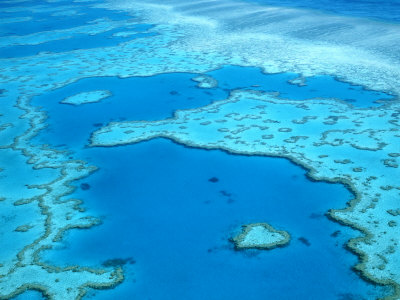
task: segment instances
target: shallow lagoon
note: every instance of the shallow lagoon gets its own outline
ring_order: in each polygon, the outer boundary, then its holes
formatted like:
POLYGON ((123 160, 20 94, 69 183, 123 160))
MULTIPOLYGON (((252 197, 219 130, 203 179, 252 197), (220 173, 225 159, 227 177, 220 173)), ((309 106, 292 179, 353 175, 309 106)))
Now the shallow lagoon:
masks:
POLYGON ((205 105, 216 100, 223 100, 228 93, 220 90, 207 90, 196 88, 197 83, 191 80, 195 74, 176 73, 149 77, 138 77, 122 79, 115 77, 103 77, 87 78, 34 99, 33 104, 43 106, 50 111, 48 120, 50 124, 48 131, 43 132, 36 140, 41 143, 47 143, 46 139, 54 145, 66 144, 69 149, 79 148, 86 145, 91 132, 98 127, 106 124, 111 121, 130 119, 149 120, 171 117, 176 109, 187 109, 205 105), (59 104, 60 100, 84 91, 98 90, 99 89, 108 89, 113 95, 97 103, 74 106, 66 104, 59 104))
POLYGON ((81 188, 72 196, 85 200, 85 205, 93 215, 103 216, 104 225, 84 231, 70 231, 58 251, 48 251, 42 256, 46 261, 59 265, 69 264, 96 265, 111 258, 133 258, 137 263, 126 265, 127 277, 125 282, 114 290, 97 293, 95 298, 104 299, 132 296, 136 298, 167 299, 254 299, 265 298, 280 299, 298 297, 310 299, 340 299, 342 294, 353 294, 356 299, 370 299, 379 289, 363 281, 350 269, 358 259, 343 248, 343 243, 358 233, 328 220, 323 214, 331 207, 343 207, 352 196, 343 186, 312 182, 306 179, 302 169, 285 160, 273 158, 237 156, 218 151, 211 151, 185 148, 167 140, 159 140, 123 147, 89 149, 82 152, 81 157, 102 168, 90 177, 77 183, 78 188, 82 183, 88 183, 91 189, 81 188), (251 251, 236 252, 228 239, 239 231, 242 224, 264 221, 290 232, 292 240, 288 247, 267 251, 251 251), (216 176, 220 181, 213 183, 208 180, 216 176))
POLYGON ((270 92, 279 92, 281 97, 296 100, 304 100, 314 98, 334 98, 343 100, 357 107, 370 107, 380 105, 376 101, 385 101, 392 100, 393 96, 381 92, 366 90, 362 87, 339 81, 330 76, 319 76, 311 77, 306 79, 303 86, 289 83, 292 80, 298 78, 297 74, 286 73, 270 74, 265 74, 258 68, 234 66, 228 66, 211 72, 208 74, 217 79, 220 83, 220 87, 231 89, 245 88, 265 91, 270 92))
MULTIPOLYGON (((74 230, 68 233, 65 240, 56 251, 46 251, 42 256, 45 261, 58 265, 75 264, 97 266, 108 259, 131 258, 136 262, 126 264, 126 281, 115 289, 93 293, 97 299, 132 297, 159 299, 204 299, 277 298, 281 299, 297 297, 312 299, 371 299, 388 291, 365 282, 351 270, 358 258, 343 248, 346 241, 359 233, 329 220, 323 215, 329 208, 344 208, 351 195, 343 186, 309 181, 301 168, 283 159, 231 155, 221 151, 211 151, 187 148, 167 140, 161 139, 130 146, 105 148, 86 148, 87 139, 95 128, 112 120, 151 120, 170 117, 174 110, 200 106, 226 97, 232 88, 257 88, 263 90, 280 90, 289 97, 307 97, 307 93, 318 96, 328 92, 315 90, 319 79, 304 88, 290 84, 286 81, 295 78, 295 74, 264 75, 259 69, 232 67, 208 73, 220 82, 219 89, 200 89, 192 79, 195 74, 169 74, 150 77, 122 79, 101 77, 85 79, 35 99, 33 104, 43 106, 49 113, 49 128, 36 138, 35 142, 48 143, 72 150, 76 156, 98 166, 100 170, 76 184, 78 189, 71 197, 82 199, 90 213, 103 218, 103 225, 87 230, 74 230), (278 229, 285 229, 293 236, 289 246, 271 251, 235 251, 228 239, 239 232, 242 223, 268 222, 278 229), (64 98, 83 91, 93 90, 106 87, 115 95, 98 103, 75 106, 58 103, 64 98), (248 82, 241 80, 251 75, 255 79, 248 82), (208 181, 213 177, 219 178, 217 182, 208 181)), ((374 92, 331 80, 331 84, 343 85, 341 93, 373 99, 374 92)))
POLYGON ((209 89, 203 89, 197 88, 197 83, 192 80, 197 74, 179 73, 158 75, 149 77, 134 77, 122 79, 115 77, 95 77, 83 79, 67 86, 34 98, 33 104, 44 107, 49 113, 49 127, 46 132, 40 134, 36 141, 40 143, 50 143, 46 135, 50 134, 52 145, 68 145, 68 147, 81 147, 85 144, 91 133, 96 127, 104 125, 111 121, 130 120, 155 120, 172 117, 175 110, 200 107, 215 101, 228 98, 230 90, 247 88, 271 92, 279 92, 281 97, 299 100, 311 98, 326 97, 338 98, 360 107, 367 107, 380 105, 374 101, 380 100, 385 101, 391 100, 392 96, 380 92, 365 90, 361 87, 338 81, 328 76, 315 77, 307 79, 305 86, 300 86, 289 83, 289 80, 295 79, 299 75, 289 73, 265 74, 258 68, 231 66, 226 67, 206 73, 217 80, 219 84, 217 88, 209 89), (76 106, 62 104, 58 103, 65 98, 79 93, 99 89, 107 89, 114 95, 100 102, 76 106))

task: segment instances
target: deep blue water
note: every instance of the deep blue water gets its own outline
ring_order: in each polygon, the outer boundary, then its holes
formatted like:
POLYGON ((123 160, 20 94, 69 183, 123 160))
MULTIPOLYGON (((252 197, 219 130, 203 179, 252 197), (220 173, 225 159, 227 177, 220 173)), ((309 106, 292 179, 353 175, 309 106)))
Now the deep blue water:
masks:
POLYGON ((125 282, 114 290, 96 293, 96 299, 292 299, 297 296, 306 299, 341 299, 341 295, 350 294, 356 299, 375 299, 377 289, 361 280, 350 268, 358 260, 343 248, 343 242, 358 234, 329 220, 323 214, 331 207, 343 207, 351 196, 345 188, 339 185, 312 182, 306 179, 302 169, 283 159, 229 155, 220 151, 211 151, 186 148, 167 140, 158 139, 153 141, 124 147, 86 149, 80 153, 80 157, 102 168, 90 177, 77 183, 78 188, 82 183, 90 184, 90 189, 79 189, 72 196, 85 200, 85 205, 93 214, 103 216, 104 224, 90 230, 71 231, 58 251, 49 251, 42 256, 46 261, 56 264, 83 264, 95 266, 110 258, 133 258, 137 263, 126 265, 127 277, 125 282), (278 228, 288 230, 292 235, 292 241, 288 247, 271 251, 250 251, 236 252, 228 240, 244 223, 268 222, 278 228), (300 236, 309 240, 309 247, 299 240, 300 236), (220 180, 216 184, 208 181, 213 176, 220 180), (339 230, 338 238, 330 235, 339 230))
POLYGON ((36 45, 22 45, 0 48, 0 57, 4 58, 19 57, 35 55, 42 51, 51 52, 64 52, 82 49, 87 49, 111 46, 137 38, 155 35, 154 33, 139 33, 125 37, 112 36, 113 34, 122 31, 118 28, 116 29, 94 35, 78 34, 71 38, 51 41, 36 45))
POLYGON ((73 149, 86 145, 92 131, 111 121, 132 120, 154 120, 171 117, 176 109, 188 109, 205 105, 215 100, 223 100, 228 93, 220 90, 207 90, 196 88, 196 82, 191 80, 195 74, 176 73, 149 77, 137 77, 122 79, 115 77, 101 77, 87 78, 34 99, 33 103, 42 106, 51 111, 49 118, 50 126, 43 134, 38 137, 39 143, 50 138, 54 146, 64 144, 73 149), (100 102, 78 106, 59 104, 62 99, 83 91, 97 90, 98 89, 109 89, 114 94, 109 98, 105 99, 100 102), (68 130, 64 130, 67 123, 68 130))
POLYGON ((318 10, 340 15, 344 15, 356 17, 369 18, 393 22, 400 22, 400 1, 398 0, 383 1, 379 0, 304 0, 300 1, 294 0, 251 0, 247 2, 256 2, 262 4, 286 7, 292 7, 318 10))
MULTIPOLYGON (((23 17, 32 17, 32 20, 23 22, 1 24, 0 29, 0 36, 17 35, 25 35, 43 31, 66 29, 84 25, 91 21, 101 18, 107 17, 113 20, 125 20, 133 17, 121 12, 115 12, 99 8, 91 8, 89 9, 85 6, 78 6, 71 9, 77 11, 77 15, 59 16, 51 16, 53 12, 41 11, 31 12, 27 13, 26 11, 16 12, 0 12, 0 18, 23 17)), ((62 5, 69 6, 74 3, 70 1, 55 3, 50 3, 38 0, 12 4, 0 3, 0 9, 8 7, 24 7, 28 8, 40 5, 44 5, 47 7, 57 7, 62 5)))
MULTIPOLYGON (((111 11, 104 9, 97 8, 85 9, 79 6, 75 7, 70 9, 76 11, 77 15, 67 16, 51 16, 55 11, 47 12, 32 12, 28 14, 26 12, 0 13, 1 18, 23 17, 30 16, 32 20, 20 22, 1 24, 0 29, 0 36, 26 35, 38 32, 73 28, 79 26, 87 25, 87 22, 103 18, 107 18, 114 21, 125 20, 132 20, 132 16, 124 13, 111 11)), ((20 45, 4 47, 0 47, 0 58, 6 58, 19 57, 35 55, 41 52, 65 52, 80 49, 87 49, 111 46, 137 38, 154 35, 154 33, 143 33, 153 25, 147 24, 139 24, 125 29, 127 31, 132 30, 137 31, 140 33, 126 37, 111 36, 124 29, 118 28, 94 35, 80 34, 76 34, 67 39, 54 40, 36 45, 20 45)), ((28 8, 43 5, 56 8, 62 4, 68 6, 72 3, 67 1, 67 2, 52 4, 42 1, 36 1, 34 2, 21 3, 16 6, 28 8)), ((6 5, 0 4, 0 9, 11 5, 6 5)))

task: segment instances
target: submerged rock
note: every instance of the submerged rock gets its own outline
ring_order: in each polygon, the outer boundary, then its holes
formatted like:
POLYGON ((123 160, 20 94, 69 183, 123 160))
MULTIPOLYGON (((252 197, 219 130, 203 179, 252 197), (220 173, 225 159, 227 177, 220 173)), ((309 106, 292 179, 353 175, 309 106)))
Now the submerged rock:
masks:
POLYGON ((208 89, 215 88, 218 86, 218 81, 212 77, 208 75, 207 75, 202 74, 191 79, 199 84, 197 84, 197 87, 202 88, 208 89))
POLYGON ((311 246, 311 244, 308 239, 307 239, 304 237, 299 237, 298 240, 302 243, 307 246, 311 246))
POLYGON ((116 258, 107 260, 102 263, 103 266, 106 267, 117 267, 122 266, 128 264, 134 264, 137 262, 132 258, 131 257, 124 259, 120 258, 116 258))
POLYGON ((215 183, 219 181, 220 180, 216 177, 211 177, 211 178, 207 180, 210 182, 215 183))
POLYGON ((109 97, 113 95, 111 92, 107 90, 94 90, 96 91, 82 92, 66 98, 59 102, 63 104, 80 105, 88 103, 92 103, 99 102, 104 99, 109 97))
POLYGON ((87 183, 82 183, 80 186, 81 189, 84 190, 89 190, 90 189, 90 185, 87 183))

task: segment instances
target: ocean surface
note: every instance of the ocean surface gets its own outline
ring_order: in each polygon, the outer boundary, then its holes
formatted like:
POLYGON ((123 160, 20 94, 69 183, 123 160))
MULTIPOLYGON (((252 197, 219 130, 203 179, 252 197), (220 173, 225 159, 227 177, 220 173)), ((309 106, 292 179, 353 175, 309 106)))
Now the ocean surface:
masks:
POLYGON ((313 0, 299 1, 291 1, 283 0, 285 1, 267 0, 253 0, 253 2, 268 5, 286 7, 293 7, 318 10, 323 12, 327 12, 338 15, 342 15, 380 20, 391 22, 400 22, 400 1, 396 0, 387 1, 359 0, 351 1, 341 0, 337 1, 327 0, 317 1, 313 0))
MULTIPOLYGON (((193 79, 201 73, 168 72, 145 76, 89 76, 68 82, 55 89, 33 96, 30 104, 46 114, 45 127, 30 141, 34 145, 47 145, 54 149, 67 151, 72 158, 86 161, 99 169, 88 177, 73 182, 74 192, 62 199, 81 199, 86 212, 101 219, 101 224, 88 229, 75 229, 67 231, 64 238, 54 248, 40 252, 40 259, 47 264, 63 267, 77 265, 97 268, 112 263, 124 267, 125 280, 114 288, 102 290, 90 289, 84 299, 322 299, 342 300, 376 299, 390 293, 391 289, 365 280, 352 269, 360 259, 346 248, 347 241, 362 234, 327 218, 326 213, 331 209, 343 209, 354 196, 343 185, 312 181, 303 168, 285 159, 259 156, 234 155, 223 151, 192 148, 161 138, 126 146, 108 147, 89 147, 89 140, 93 131, 112 122, 130 120, 151 121, 174 117, 174 111, 197 108, 227 98, 233 90, 248 89, 279 94, 283 98, 297 100, 316 98, 332 98, 357 108, 378 107, 396 99, 392 94, 374 90, 324 74, 307 77, 305 85, 291 83, 302 74, 291 72, 266 73, 261 67, 227 64, 204 73, 218 81, 218 86, 201 89, 193 79), (230 239, 239 233, 243 224, 265 222, 290 233, 292 238, 287 246, 268 251, 258 250, 236 251, 230 239), (59 103, 65 98, 84 92, 105 89, 113 95, 96 103, 73 105, 59 103)), ((29 35, 44 31, 68 30, 98 19, 104 19, 123 22, 131 17, 127 12, 92 6, 102 1, 29 1, 12 3, 0 3, 0 19, 32 17, 28 21, 0 24, 0 37, 29 35), (74 5, 69 14, 53 15, 61 5, 74 5), (47 8, 31 10, 40 4, 47 8)), ((61 54, 76 50, 109 47, 125 42, 155 36, 147 30, 156 25, 137 20, 140 24, 119 27, 90 35, 72 30, 65 39, 49 39, 41 43, 3 45, 0 49, 1 59, 23 59, 49 52, 61 54), (136 31, 133 35, 123 36, 114 35, 121 31, 136 31)), ((257 4, 315 10, 337 16, 349 16, 391 23, 400 22, 400 1, 269 1, 259 0, 257 4)), ((12 299, 46 299, 37 291, 27 291, 12 299)))

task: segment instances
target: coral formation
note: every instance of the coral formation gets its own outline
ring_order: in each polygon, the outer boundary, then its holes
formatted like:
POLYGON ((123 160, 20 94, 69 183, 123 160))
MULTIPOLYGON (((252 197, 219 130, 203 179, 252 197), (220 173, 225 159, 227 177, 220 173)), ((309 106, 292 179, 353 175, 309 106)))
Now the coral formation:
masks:
POLYGON ((239 235, 235 236, 232 240, 235 244, 236 249, 272 249, 276 247, 283 246, 287 245, 290 240, 290 235, 286 231, 282 231, 274 229, 273 227, 266 223, 255 223, 249 224, 243 226, 242 231, 239 235))
POLYGON ((110 91, 106 90, 95 90, 97 91, 83 92, 82 92, 72 96, 66 98, 59 102, 64 104, 79 105, 89 103, 93 103, 98 102, 102 100, 111 96, 112 94, 110 91))
POLYGON ((400 131, 398 120, 395 116, 400 107, 398 101, 379 108, 357 109, 343 102, 330 99, 315 99, 300 101, 282 99, 270 94, 253 91, 236 90, 232 93, 229 99, 217 102, 201 108, 176 112, 174 118, 158 121, 141 122, 137 121, 112 123, 94 132, 91 139, 93 146, 113 146, 140 142, 159 137, 165 137, 188 146, 210 149, 222 149, 236 154, 278 156, 287 158, 309 170, 308 176, 315 180, 343 183, 354 193, 355 198, 347 209, 329 211, 329 217, 365 232, 364 236, 350 241, 348 246, 362 257, 362 262, 356 266, 365 276, 378 283, 399 286, 400 282, 398 227, 392 222, 394 216, 393 212, 399 209, 400 186, 397 179, 400 175, 399 169, 384 163, 391 153, 397 153, 400 142, 400 131), (294 143, 290 140, 297 136, 303 136, 294 143), (327 123, 334 115, 336 121, 327 123), (308 120, 304 122, 297 122, 298 119, 308 120), (211 123, 204 125, 205 120, 211 123))

